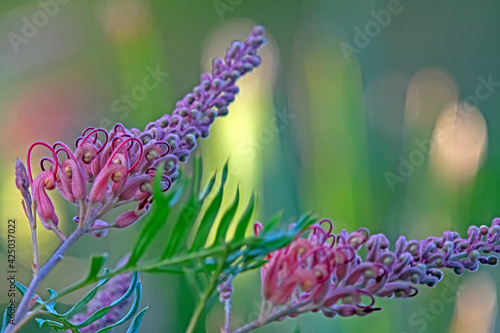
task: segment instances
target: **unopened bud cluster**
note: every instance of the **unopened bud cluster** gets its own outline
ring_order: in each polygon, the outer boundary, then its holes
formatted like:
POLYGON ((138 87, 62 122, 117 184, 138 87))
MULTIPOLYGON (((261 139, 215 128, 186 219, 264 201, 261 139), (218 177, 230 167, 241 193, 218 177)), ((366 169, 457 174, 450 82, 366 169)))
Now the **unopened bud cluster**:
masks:
POLYGON ((500 251, 500 218, 495 218, 490 226, 469 226, 468 239, 462 239, 457 232, 445 231, 441 237, 432 237, 419 241, 407 241, 403 235, 397 240, 395 252, 389 249, 389 242, 384 234, 369 235, 368 230, 362 228, 349 234, 344 230, 337 236, 332 233, 332 224, 328 219, 310 227, 311 231, 307 238, 297 238, 287 247, 271 253, 269 260, 261 269, 262 281, 262 292, 264 299, 274 307, 288 307, 293 310, 287 313, 293 317, 308 311, 322 311, 327 317, 356 315, 362 316, 380 309, 375 307, 375 296, 407 298, 415 296, 418 291, 414 285, 425 285, 433 287, 443 278, 442 268, 451 268, 455 274, 461 274, 465 270, 476 271, 480 264, 497 265, 500 251), (364 260, 357 252, 364 246, 367 251, 364 260), (330 226, 328 232, 319 225, 327 221, 330 226))
POLYGON ((84 130, 81 136, 77 138, 74 150, 61 141, 51 145, 44 142, 35 142, 28 150, 28 165, 29 181, 21 176, 20 169, 16 167, 16 182, 24 197, 27 190, 27 184, 31 184, 33 196, 40 219, 47 229, 56 229, 59 221, 53 203, 47 192, 56 188, 66 200, 80 207, 80 215, 74 218, 81 228, 97 237, 105 237, 107 227, 125 228, 133 224, 149 210, 152 201, 153 179, 157 172, 161 172, 163 190, 167 190, 178 176, 178 163, 187 161, 199 138, 208 136, 210 126, 216 117, 226 115, 228 111, 227 107, 234 99, 239 90, 235 83, 241 76, 257 67, 260 63, 260 57, 256 55, 258 49, 266 42, 263 27, 256 26, 244 42, 235 41, 227 51, 224 59, 214 58, 212 74, 206 73, 201 76, 201 84, 179 101, 172 115, 165 115, 158 120, 147 125, 143 132, 135 128, 129 129, 117 123, 111 131, 90 127, 84 130), (39 162, 42 170, 33 180, 30 162, 31 150, 38 145, 44 146, 51 151, 51 157, 45 157, 39 162), (136 203, 136 207, 123 213, 112 224, 99 219, 111 209, 132 202, 136 203))

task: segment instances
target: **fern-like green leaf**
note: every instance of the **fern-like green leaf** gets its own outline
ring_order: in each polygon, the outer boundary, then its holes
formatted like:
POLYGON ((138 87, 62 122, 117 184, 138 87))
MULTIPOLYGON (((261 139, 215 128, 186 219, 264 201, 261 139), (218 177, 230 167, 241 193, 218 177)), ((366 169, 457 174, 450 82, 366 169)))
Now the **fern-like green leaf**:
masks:
POLYGON ((240 191, 238 186, 236 193, 235 199, 231 205, 227 210, 221 219, 220 223, 218 227, 216 235, 213 246, 215 246, 223 244, 225 240, 228 229, 235 215, 236 211, 238 207, 240 196, 240 191))
POLYGON ((255 196, 255 192, 251 198, 247 207, 244 213, 238 223, 234 234, 233 241, 237 242, 243 239, 244 237, 254 211, 256 202, 255 196))
POLYGON ((215 197, 210 204, 206 210, 196 231, 194 240, 190 250, 190 252, 194 252, 200 250, 206 242, 211 228, 217 217, 222 201, 224 190, 225 184, 227 179, 228 169, 228 164, 226 163, 223 169, 219 189, 215 197))

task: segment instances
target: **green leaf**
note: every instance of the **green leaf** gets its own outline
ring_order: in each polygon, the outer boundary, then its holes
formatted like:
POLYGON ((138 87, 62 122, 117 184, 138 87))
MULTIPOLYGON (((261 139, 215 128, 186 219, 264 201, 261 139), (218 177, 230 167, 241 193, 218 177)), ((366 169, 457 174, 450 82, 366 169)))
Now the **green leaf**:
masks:
MULTIPOLYGON (((45 307, 49 313, 56 314, 58 314, 54 308, 55 304, 56 306, 57 300, 55 300, 46 304, 45 303, 45 307)), ((48 288, 47 289, 51 296, 50 299, 52 299, 56 298, 58 294, 57 293, 55 290, 48 288)))
POLYGON ((199 196, 201 192, 201 183, 203 172, 203 166, 201 158, 198 154, 193 160, 193 173, 192 177, 194 182, 193 187, 193 188, 195 192, 195 196, 199 196))
POLYGON ((117 322, 98 331, 95 333, 104 333, 108 332, 113 328, 117 326, 122 324, 133 317, 137 311, 139 307, 141 298, 141 283, 138 283, 136 286, 133 304, 128 312, 122 319, 117 322))
POLYGON ((139 276, 138 272, 134 272, 133 274, 131 283, 126 293, 106 307, 101 308, 97 310, 89 317, 83 322, 75 327, 80 328, 85 327, 94 322, 98 320, 107 314, 110 308, 126 300, 134 291, 136 287, 139 282, 139 276))
POLYGON ((208 195, 212 190, 215 183, 216 177, 216 173, 214 173, 212 177, 210 179, 207 185, 199 198, 200 201, 203 201, 208 195))
MULTIPOLYGON (((134 267, 150 245, 158 233, 158 232, 164 224, 170 212, 170 207, 169 203, 177 191, 172 191, 166 197, 161 191, 161 173, 157 171, 154 181, 154 198, 155 202, 151 211, 147 215, 148 219, 146 221, 142 230, 133 247, 132 253, 126 266, 127 267, 134 267)), ((157 170, 162 170, 163 166, 162 166, 157 170)))
POLYGON ((62 318, 66 319, 70 318, 74 315, 94 298, 97 293, 99 288, 103 285, 108 282, 109 278, 105 278, 105 279, 100 280, 96 286, 90 291, 81 299, 67 312, 63 314, 51 313, 58 318, 62 318))
POLYGON ((103 254, 101 255, 92 255, 90 263, 89 273, 84 281, 90 281, 94 279, 98 274, 102 268, 108 256, 107 254, 103 254))
POLYGON ((186 179, 181 179, 179 183, 176 185, 175 192, 172 196, 168 204, 171 207, 177 203, 178 203, 184 192, 185 187, 187 183, 186 179))
POLYGON ((241 240, 245 237, 245 233, 247 229, 248 225, 251 221, 251 217, 252 217, 255 206, 255 193, 253 193, 248 205, 237 226, 234 234, 233 241, 233 242, 237 242, 241 240))
POLYGON ((65 329, 69 329, 69 327, 65 327, 67 326, 63 324, 55 321, 42 319, 41 318, 37 318, 35 319, 39 326, 39 327, 43 327, 45 326, 55 329, 53 330, 61 331, 65 329))
POLYGON ((146 307, 137 314, 133 320, 126 333, 137 333, 140 327, 142 320, 143 317, 148 308, 149 307, 146 307))
POLYGON ((195 238, 191 247, 190 252, 194 252, 202 248, 205 243, 207 239, 211 228, 216 218, 220 208, 222 201, 225 184, 227 179, 228 169, 228 164, 226 163, 224 167, 222 172, 221 181, 218 192, 206 210, 202 218, 199 226, 196 231, 195 238))
POLYGON ((280 210, 271 217, 269 221, 265 226, 265 230, 267 231, 272 230, 276 228, 280 222, 283 214, 283 210, 280 210))
POLYGON ((167 241, 165 249, 161 257, 160 256, 161 260, 171 258, 173 254, 175 254, 181 245, 185 244, 189 231, 191 230, 201 209, 202 204, 196 200, 194 196, 192 196, 187 204, 182 208, 181 212, 178 217, 177 221, 169 239, 167 241))
POLYGON ((309 213, 307 213, 302 215, 290 230, 294 235, 294 236, 298 233, 304 230, 309 226, 315 222, 316 218, 313 214, 309 213))
POLYGON ((2 324, 0 329, 0 333, 4 331, 9 322, 9 314, 8 316, 9 307, 6 307, 6 308, 3 315, 2 324))
MULTIPOLYGON (((27 290, 27 287, 20 283, 21 282, 15 281, 14 284, 17 290, 18 289, 20 291, 21 295, 23 295, 24 296, 27 290)), ((36 302, 40 304, 43 304, 43 302, 40 297, 36 294, 32 294, 37 297, 36 302)))
POLYGON ((196 182, 201 181, 201 161, 193 163, 193 177, 195 180, 191 179, 190 188, 190 194, 188 202, 182 208, 174 227, 171 232, 170 236, 167 235, 166 246, 160 258, 162 260, 171 257, 186 240, 190 230, 195 223, 196 217, 201 209, 202 203, 201 201, 197 199, 197 195, 196 182))
POLYGON ((240 193, 239 187, 238 186, 234 201, 224 214, 220 222, 214 242, 214 246, 216 246, 224 243, 229 226, 233 219, 237 209, 239 203, 240 193))
POLYGON ((17 281, 14 282, 15 287, 19 290, 22 295, 24 296, 27 290, 27 287, 17 281))

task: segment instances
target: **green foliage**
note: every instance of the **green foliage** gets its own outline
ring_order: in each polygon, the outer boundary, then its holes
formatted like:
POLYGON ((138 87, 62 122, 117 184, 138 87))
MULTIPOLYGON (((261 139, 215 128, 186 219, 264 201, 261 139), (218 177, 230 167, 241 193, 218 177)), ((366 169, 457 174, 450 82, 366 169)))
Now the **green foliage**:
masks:
POLYGON ((236 217, 236 212, 241 204, 239 188, 236 192, 229 206, 225 211, 221 210, 222 200, 228 195, 224 191, 228 174, 227 162, 220 173, 212 176, 205 187, 201 191, 202 165, 200 157, 193 160, 193 173, 191 177, 184 179, 182 184, 173 188, 166 194, 161 192, 160 177, 155 178, 154 195, 155 205, 134 245, 131 258, 126 266, 128 270, 136 270, 154 273, 171 273, 184 274, 189 285, 198 303, 198 307, 194 315, 188 331, 193 329, 196 321, 206 303, 213 298, 217 286, 223 279, 262 265, 267 254, 289 244, 299 232, 315 221, 313 216, 305 215, 287 229, 278 230, 277 226, 281 220, 281 213, 274 216, 258 236, 244 237, 251 223, 256 205, 256 196, 253 194, 240 218, 236 217), (163 251, 152 253, 153 258, 141 263, 149 246, 160 232, 162 227, 167 229, 163 251), (235 225, 234 235, 229 234, 230 225, 235 225), (210 234, 216 235, 211 245, 208 240, 210 234), (215 186, 217 178, 221 181, 215 186), (181 193, 187 188, 187 193, 181 193))
POLYGON ((286 230, 276 230, 281 218, 281 214, 277 214, 270 220, 269 225, 258 237, 244 237, 251 223, 256 204, 256 198, 254 194, 241 217, 236 218, 236 211, 241 203, 239 189, 232 199, 232 204, 222 213, 221 204, 225 195, 224 190, 228 173, 227 162, 218 178, 216 173, 211 177, 205 189, 201 191, 202 164, 200 158, 193 160, 193 175, 164 194, 161 190, 159 177, 155 178, 154 195, 154 207, 147 217, 142 230, 133 247, 131 257, 126 266, 127 270, 136 270, 157 273, 161 272, 182 274, 187 271, 197 273, 210 273, 216 270, 219 262, 223 261, 221 274, 234 275, 261 264, 264 257, 269 253, 287 245, 299 232, 315 221, 313 216, 303 215, 296 223, 286 230), (151 253, 155 257, 139 264, 139 260, 144 260, 147 248, 159 234, 162 227, 168 229, 164 249, 159 253, 151 253), (216 234, 212 244, 207 244, 208 234, 216 234), (233 236, 228 232, 232 223, 236 227, 233 236), (220 179, 219 185, 215 187, 216 178, 220 179), (174 202, 172 198, 181 198, 174 202), (187 193, 181 193, 187 188, 187 193))
MULTIPOLYGON (((97 310, 92 314, 83 322, 77 325, 71 323, 68 321, 94 298, 101 287, 109 281, 109 277, 100 280, 95 287, 86 294, 68 311, 64 313, 59 313, 55 308, 56 300, 68 291, 64 291, 59 294, 54 290, 48 289, 50 296, 48 300, 44 302, 36 293, 37 303, 46 311, 39 311, 39 313, 44 315, 50 319, 37 318, 35 319, 40 327, 49 327, 56 331, 63 331, 80 332, 79 329, 86 327, 103 317, 108 313, 111 308, 123 302, 134 294, 133 304, 127 314, 121 319, 115 323, 96 332, 100 333, 104 333, 108 332, 113 328, 124 323, 133 317, 137 312, 139 308, 141 297, 141 285, 138 272, 134 272, 131 283, 127 291, 121 297, 110 304, 97 310)), ((79 283, 80 285, 93 280, 99 272, 98 267, 102 267, 106 256, 92 257, 89 272, 86 279, 79 283)), ((129 328, 129 332, 136 332, 144 314, 146 307, 136 315, 129 328)), ((25 295, 27 288, 16 280, 15 285, 22 295, 25 295)), ((104 269, 103 275, 109 274, 109 269, 104 269)))
MULTIPOLYGON (((196 158, 193 162, 193 173, 191 177, 183 177, 180 182, 166 193, 161 191, 161 172, 154 179, 154 206, 144 218, 144 225, 134 244, 128 261, 125 266, 113 271, 105 270, 100 274, 106 259, 106 254, 91 257, 88 274, 82 281, 58 293, 49 289, 50 297, 45 302, 38 298, 38 304, 34 310, 47 316, 47 319, 37 318, 38 324, 58 331, 67 330, 75 332, 103 317, 111 308, 134 294, 134 302, 130 310, 120 321, 97 332, 104 333, 134 317, 127 332, 137 332, 146 308, 137 313, 141 296, 141 287, 138 277, 138 272, 183 274, 197 301, 197 305, 187 331, 193 331, 198 319, 206 305, 214 298, 217 285, 227 278, 234 278, 237 274, 258 267, 264 263, 266 255, 289 244, 297 234, 315 221, 315 217, 309 214, 303 215, 294 223, 282 229, 277 228, 281 220, 281 212, 272 217, 257 237, 253 236, 245 237, 246 232, 251 224, 257 201, 254 193, 240 218, 236 217, 236 212, 241 204, 239 188, 236 192, 229 206, 225 211, 221 210, 222 200, 228 195, 224 192, 228 173, 227 162, 219 176, 216 172, 201 191, 202 167, 201 158, 196 158), (133 280, 126 294, 107 307, 99 309, 79 325, 74 325, 67 321, 86 305, 97 294, 98 290, 112 277, 127 272, 135 272, 133 280), (97 282, 96 286, 71 308, 68 312, 60 314, 55 309, 57 299, 74 291, 97 282), (163 249, 149 248, 164 227, 166 231, 166 241, 163 249), (210 234, 216 235, 212 244, 207 241, 210 234), (230 235, 229 230, 231 225, 235 226, 234 234, 230 235), (221 179, 219 185, 215 186, 217 178, 221 179)), ((22 293, 26 292, 26 288, 17 282, 17 287, 22 293)))
POLYGON ((143 317, 145 313, 148 308, 146 307, 137 314, 134 318, 126 333, 137 333, 139 329, 143 317))

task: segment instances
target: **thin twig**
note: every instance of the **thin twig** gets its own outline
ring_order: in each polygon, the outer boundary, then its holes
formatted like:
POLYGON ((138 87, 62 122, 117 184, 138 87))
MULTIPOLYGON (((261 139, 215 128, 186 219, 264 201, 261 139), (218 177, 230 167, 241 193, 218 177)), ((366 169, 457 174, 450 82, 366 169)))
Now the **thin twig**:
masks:
POLYGON ((63 257, 64 253, 74 244, 74 242, 84 234, 81 229, 77 228, 59 247, 54 253, 44 266, 40 269, 39 274, 34 277, 27 289, 20 303, 16 313, 16 318, 17 324, 13 326, 8 325, 6 328, 5 333, 13 333, 18 331, 27 320, 23 320, 29 310, 28 306, 39 284, 47 275, 60 261, 63 257))
POLYGON ((50 219, 45 222, 50 226, 50 230, 54 231, 55 234, 60 238, 62 242, 64 242, 66 241, 68 237, 54 224, 52 220, 51 221, 50 219))
POLYGON ((229 297, 229 298, 225 300, 224 306, 225 312, 224 331, 222 332, 226 333, 230 333, 232 314, 232 297, 229 297))
POLYGON ((307 306, 310 300, 297 304, 293 306, 287 307, 273 314, 266 318, 260 318, 245 325, 231 332, 232 333, 246 333, 263 326, 274 321, 276 321, 291 314, 296 313, 298 311, 302 312, 306 312, 310 310, 308 307, 301 309, 302 307, 307 306))
POLYGON ((27 203, 28 207, 25 210, 30 225, 32 240, 33 262, 32 268, 35 275, 38 275, 40 268, 37 236, 37 232, 36 209, 36 201, 31 205, 31 201, 27 203))
POLYGON ((211 279, 203 294, 194 311, 187 329, 185 333, 192 333, 194 330, 201 315, 207 301, 209 297, 212 293, 216 286, 219 276, 223 269, 226 258, 227 253, 227 249, 226 247, 225 255, 221 258, 216 271, 214 271, 211 279))

